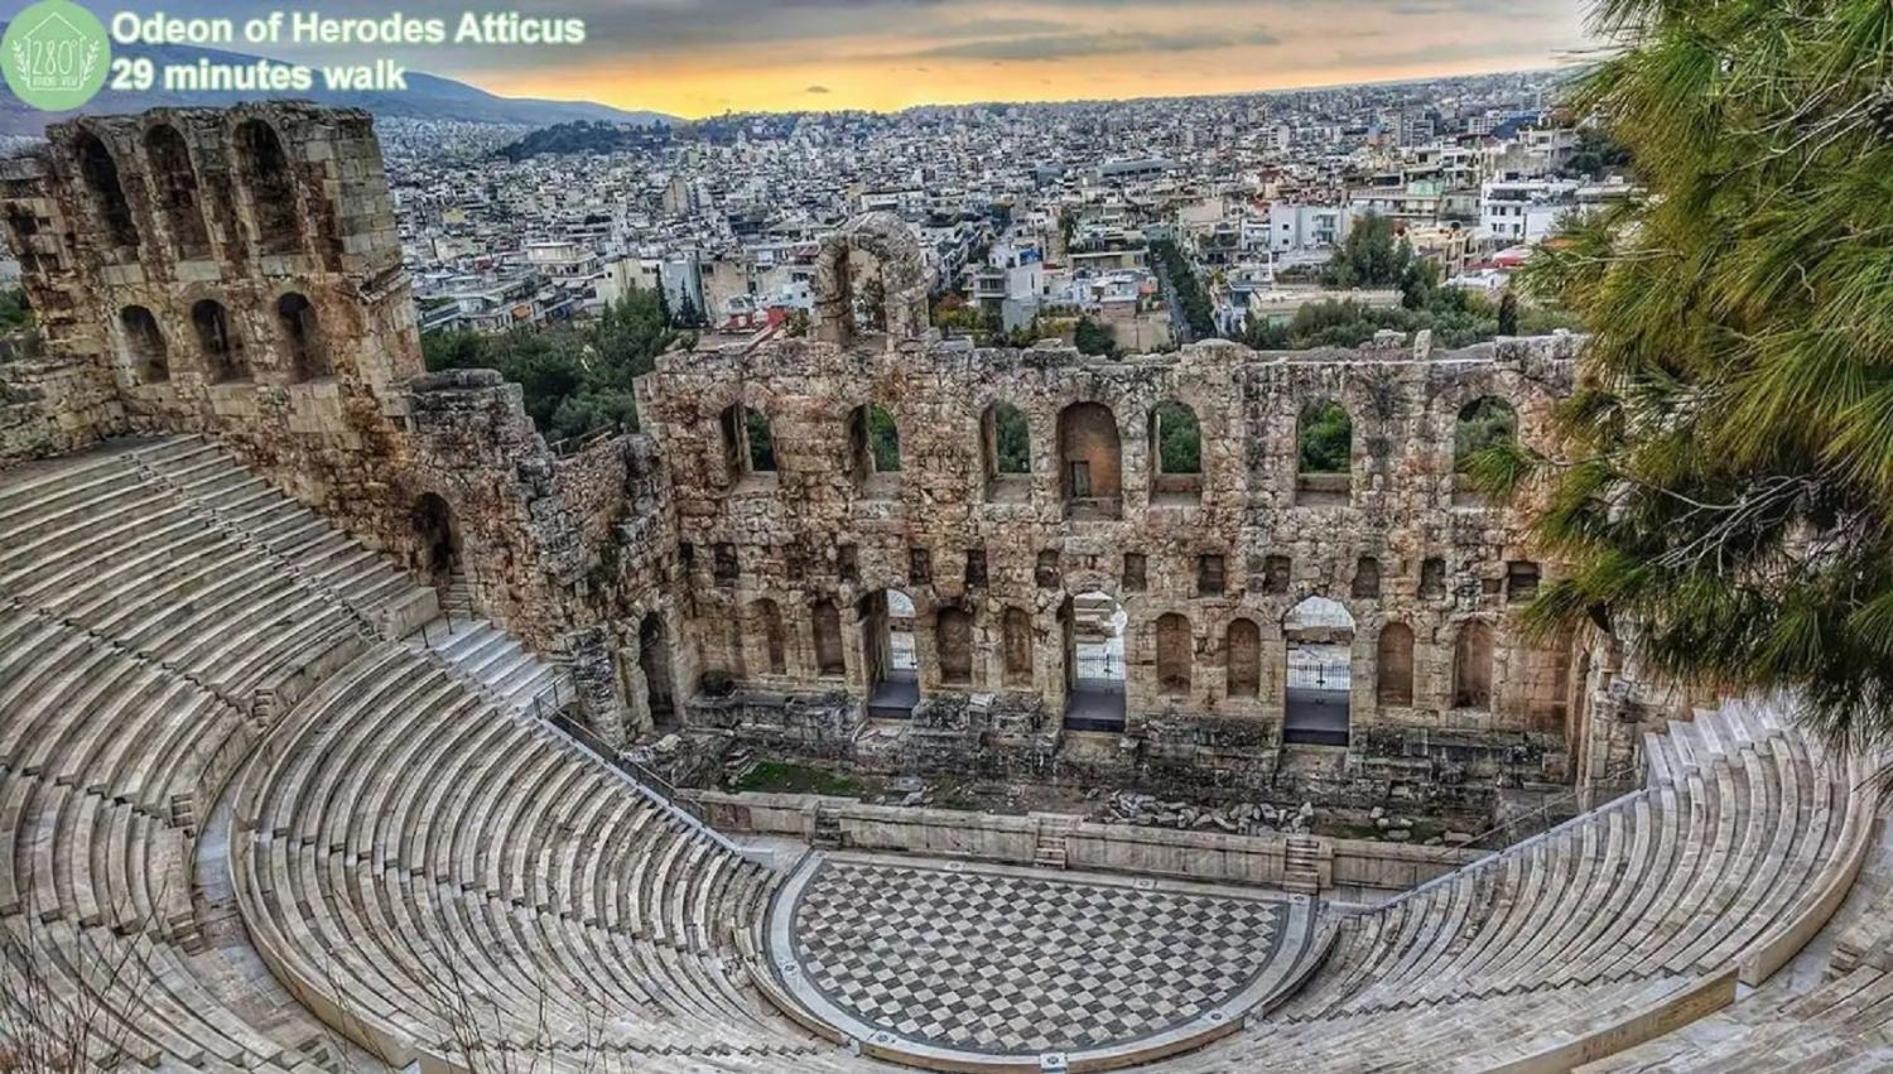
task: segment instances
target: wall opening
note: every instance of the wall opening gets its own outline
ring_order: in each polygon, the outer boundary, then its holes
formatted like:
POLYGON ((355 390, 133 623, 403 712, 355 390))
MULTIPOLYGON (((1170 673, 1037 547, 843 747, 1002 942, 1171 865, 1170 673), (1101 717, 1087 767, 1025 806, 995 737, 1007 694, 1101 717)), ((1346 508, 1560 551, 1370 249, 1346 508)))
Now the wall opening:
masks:
POLYGON ((410 517, 417 547, 417 568, 441 593, 443 603, 461 568, 461 542, 451 506, 436 493, 425 493, 418 499, 410 517))
POLYGON ((97 136, 82 130, 76 137, 74 146, 78 170, 98 214, 103 237, 117 252, 135 257, 139 239, 136 225, 120 179, 119 169, 110 151, 97 136))
POLYGON ((273 128, 263 120, 251 119, 237 125, 236 140, 240 155, 240 173, 250 197, 258 247, 264 254, 295 253, 302 245, 294 179, 282 143, 273 128))
POLYGON ((317 324, 315 310, 305 296, 293 292, 282 295, 277 304, 278 327, 286 354, 290 379, 294 384, 331 377, 333 370, 317 324))
POLYGON ((785 675, 787 671, 785 635, 779 607, 774 600, 763 598, 753 602, 750 607, 751 636, 755 639, 762 666, 772 675, 785 675))
POLYGON ((195 172, 187 145, 176 128, 168 124, 157 124, 147 132, 144 144, 158 203, 171 236, 174 254, 180 261, 209 257, 211 249, 195 172))
POLYGON ((1109 409, 1097 403, 1083 402, 1066 407, 1059 416, 1058 429, 1061 492, 1067 517, 1075 519, 1117 519, 1121 513, 1121 445, 1115 417, 1109 409))
POLYGON ((725 474, 729 483, 733 485, 752 475, 773 475, 777 469, 772 427, 768 417, 759 410, 737 403, 725 408, 719 417, 719 427, 723 451, 725 474))
POLYGON ((1159 616, 1154 625, 1157 687, 1162 693, 1179 696, 1188 695, 1191 686, 1194 644, 1190 622, 1184 615, 1172 612, 1159 616))
POLYGON ((1515 441, 1517 433, 1517 415, 1510 405, 1497 397, 1484 396, 1470 402, 1460 410, 1456 421, 1453 504, 1463 506, 1479 506, 1486 502, 1486 496, 1474 486, 1468 475, 1468 470, 1482 453, 1515 441))
POLYGON ((671 671, 671 660, 667 626, 660 614, 653 612, 646 615, 639 625, 639 666, 644 678, 647 707, 652 723, 659 727, 674 725, 678 721, 671 671))
POLYGON ((1251 619, 1239 617, 1232 620, 1228 627, 1225 638, 1226 690, 1228 697, 1238 699, 1253 699, 1259 695, 1261 663, 1261 638, 1259 626, 1251 619))
POLYGON ((1283 634, 1286 644, 1283 742, 1293 744, 1347 747, 1350 738, 1351 650, 1355 626, 1353 617, 1342 603, 1322 596, 1309 596, 1293 607, 1283 621, 1283 634))
POLYGON ((821 599, 811 605, 811 616, 818 675, 823 676, 841 676, 846 674, 844 651, 839 612, 833 601, 821 599))
POLYGON ((937 609, 935 617, 935 647, 941 682, 948 685, 971 685, 973 678, 973 619, 967 611, 957 606, 948 605, 937 609))
POLYGON ((119 318, 127 365, 134 381, 141 384, 160 383, 169 380, 168 348, 158 323, 148 308, 133 305, 121 310, 119 318))
POLYGON ((243 353, 241 339, 232 332, 225 307, 213 300, 206 299, 196 302, 192 309, 192 321, 198 340, 206 377, 212 384, 250 380, 251 374, 247 360, 243 353))
POLYGON ((1008 403, 995 403, 987 408, 981 418, 981 440, 988 502, 1025 502, 1030 496, 1030 463, 1029 424, 1023 412, 1008 403))
POLYGON ((1199 502, 1202 494, 1202 453, 1200 424, 1193 410, 1183 403, 1172 400, 1159 403, 1152 409, 1149 425, 1149 456, 1152 467, 1151 501, 1153 505, 1189 505, 1199 502))
POLYGON ((1458 708, 1490 709, 1492 701, 1492 638, 1490 626, 1481 620, 1470 620, 1461 625, 1455 643, 1453 671, 1454 693, 1453 705, 1458 708))
POLYGON ((892 498, 899 493, 902 464, 898 427, 887 410, 879 404, 868 404, 857 407, 851 412, 848 425, 850 461, 850 471, 858 489, 866 496, 872 498, 892 498))
POLYGON ((1344 408, 1329 399, 1310 403, 1300 412, 1298 424, 1298 469, 1296 489, 1296 504, 1312 506, 1344 506, 1350 502, 1353 435, 1351 420, 1344 408))
POLYGON ((1364 556, 1358 559, 1349 594, 1356 599, 1371 599, 1380 597, 1382 584, 1380 563, 1376 557, 1364 556))
POLYGON ((1378 638, 1376 659, 1377 677, 1376 695, 1379 704, 1390 706, 1409 706, 1413 703, 1414 637, 1411 628, 1400 622, 1390 622, 1384 626, 1378 638))
POLYGON ((1002 652, 1004 685, 1009 688, 1026 689, 1033 685, 1033 665, 1034 633, 1030 614, 1021 608, 1010 607, 1005 610, 1002 622, 1002 652))
POLYGON ((918 701, 919 664, 914 635, 915 623, 915 605, 909 596, 896 588, 873 591, 862 598, 858 609, 866 659, 866 683, 869 695, 868 706, 870 716, 886 718, 909 718, 918 701))
POLYGON ((1113 598, 1105 593, 1092 591, 1069 597, 1062 605, 1059 617, 1063 636, 1066 691, 1065 729, 1077 731, 1122 731, 1125 725, 1125 677, 1124 632, 1129 617, 1113 598))

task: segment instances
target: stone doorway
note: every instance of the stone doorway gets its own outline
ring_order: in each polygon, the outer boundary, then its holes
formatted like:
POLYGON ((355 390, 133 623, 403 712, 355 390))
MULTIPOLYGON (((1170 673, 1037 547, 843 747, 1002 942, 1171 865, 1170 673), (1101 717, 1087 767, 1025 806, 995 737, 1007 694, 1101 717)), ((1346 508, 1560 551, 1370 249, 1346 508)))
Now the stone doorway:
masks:
POLYGON ((461 544, 451 508, 441 496, 427 492, 418 499, 412 517, 412 523, 417 541, 418 568, 444 596, 461 569, 461 544))
POLYGON ((1128 615, 1110 595, 1094 591, 1067 598, 1060 614, 1064 637, 1066 688, 1065 729, 1077 731, 1122 731, 1126 725, 1124 637, 1128 615))
POLYGON ((916 609, 911 598, 899 589, 888 588, 862 597, 861 620, 866 661, 869 715, 873 717, 905 719, 910 717, 919 699, 919 665, 914 633, 916 609))
POLYGON ((1283 631, 1286 647, 1286 661, 1283 739, 1284 743, 1346 747, 1350 740, 1351 650, 1355 624, 1351 614, 1339 601, 1312 595, 1293 607, 1284 620, 1283 631))

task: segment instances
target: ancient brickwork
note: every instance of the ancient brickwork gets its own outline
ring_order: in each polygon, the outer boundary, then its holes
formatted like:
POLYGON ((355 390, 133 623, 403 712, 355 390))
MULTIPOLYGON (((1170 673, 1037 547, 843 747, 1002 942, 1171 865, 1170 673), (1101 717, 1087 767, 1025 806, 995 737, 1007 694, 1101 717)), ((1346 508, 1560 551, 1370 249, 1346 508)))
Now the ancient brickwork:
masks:
POLYGON ((1429 740, 1511 749, 1525 732, 1544 748, 1527 754, 1544 776, 1563 777, 1573 691, 1568 643, 1528 644, 1514 628, 1511 609, 1557 569, 1537 562, 1515 511, 1481 503, 1454 472, 1461 415, 1478 399, 1502 400, 1525 442, 1541 441, 1550 406, 1569 390, 1577 339, 1563 336, 1436 352, 1423 340, 1354 352, 1259 354, 1222 342, 1118 361, 1088 358, 1062 346, 991 350, 888 335, 778 341, 744 350, 670 357, 639 386, 644 415, 669 464, 695 617, 691 632, 705 668, 769 690, 824 689, 865 696, 884 669, 882 591, 910 597, 920 695, 1020 692, 1057 714, 1066 705, 1073 598, 1101 593, 1124 611, 1127 731, 1212 747, 1279 744, 1290 643, 1283 622, 1304 597, 1324 596, 1347 608, 1352 720, 1359 746, 1424 754, 1429 740), (1352 423, 1348 466, 1340 474, 1304 473, 1299 456, 1303 416, 1321 402, 1339 404, 1352 423), (1162 473, 1158 408, 1187 405, 1201 429, 1198 473, 1162 473), (1030 462, 1022 475, 998 472, 991 415, 1003 404, 1024 413, 1030 462), (773 444, 774 472, 752 472, 731 440, 730 408, 766 419, 773 444), (898 471, 864 447, 860 409, 873 405, 891 415, 898 442, 898 471), (830 609, 839 610, 841 661, 825 656, 830 609), (1398 642, 1381 690, 1382 639, 1398 642))
MULTIPOLYGON (((364 111, 272 102, 229 109, 158 109, 135 116, 89 117, 51 126, 43 151, 0 164, 0 210, 45 340, 43 356, 0 368, 0 463, 70 451, 108 437, 183 431, 209 433, 323 514, 444 585, 464 580, 478 606, 539 649, 568 656, 598 731, 615 742, 624 720, 602 603, 591 592, 594 574, 615 584, 627 576, 616 529, 626 518, 626 439, 616 437, 563 460, 550 450, 523 412, 519 390, 489 371, 424 377, 415 312, 371 117, 364 111)), ((644 508, 662 517, 663 503, 648 497, 644 508)))

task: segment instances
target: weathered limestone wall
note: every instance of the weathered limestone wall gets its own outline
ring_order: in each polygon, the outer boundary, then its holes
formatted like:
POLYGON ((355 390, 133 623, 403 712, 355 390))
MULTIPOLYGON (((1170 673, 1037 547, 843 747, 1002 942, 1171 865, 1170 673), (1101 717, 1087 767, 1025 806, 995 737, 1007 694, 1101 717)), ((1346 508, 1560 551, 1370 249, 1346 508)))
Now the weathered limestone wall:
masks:
MULTIPOLYGON (((135 116, 85 117, 48 128, 49 146, 32 156, 0 162, 0 211, 46 342, 41 359, 0 364, 0 464, 78 449, 109 436, 187 432, 210 434, 297 496, 371 544, 397 555, 430 581, 464 574, 479 606, 538 649, 560 653, 571 663, 596 731, 613 742, 624 734, 619 677, 595 581, 620 584, 643 549, 622 555, 617 527, 626 522, 626 459, 650 454, 616 437, 565 460, 554 456, 521 409, 520 389, 488 371, 424 376, 415 312, 372 118, 364 111, 272 102, 225 109, 157 109, 135 116), (423 496, 444 500, 453 561, 444 564, 417 518, 423 496)), ((644 509, 662 517, 663 503, 647 491, 644 509)))
MULTIPOLYGON (((1287 611, 1310 594, 1339 600, 1352 616, 1353 726, 1503 737, 1533 731, 1562 742, 1571 701, 1567 645, 1528 646, 1511 627, 1506 565, 1535 559, 1515 512, 1473 502, 1454 483, 1454 435, 1462 406, 1493 395, 1516 409, 1522 439, 1539 440, 1551 405, 1569 389, 1576 339, 1559 336, 1436 353, 1423 348, 1261 355, 1227 343, 1195 345, 1175 354, 1104 362, 1053 345, 1024 350, 977 350, 909 339, 891 349, 786 339, 745 351, 669 356, 639 386, 644 415, 669 464, 703 664, 758 687, 864 691, 874 624, 863 597, 893 587, 913 599, 921 694, 1024 690, 1060 712, 1066 687, 1062 610, 1075 594, 1104 592, 1126 611, 1130 731, 1164 728, 1204 743, 1274 744, 1282 721, 1287 611), (1120 447, 1123 498, 1113 511, 1069 517, 1060 460, 1101 450, 1088 430, 1083 444, 1059 443, 1060 414, 1085 403, 1109 408, 1120 447), (1304 407, 1324 399, 1340 403, 1353 419, 1352 467, 1337 496, 1298 493, 1297 424, 1304 407), (1201 493, 1178 495, 1170 475, 1154 474, 1151 414, 1159 402, 1186 403, 1202 425, 1201 493), (1029 422, 1031 473, 996 495, 982 451, 982 414, 1000 402, 1019 408, 1029 422), (850 412, 869 402, 886 407, 900 431, 900 473, 859 476, 850 412), (769 419, 778 470, 731 473, 720 415, 736 403, 769 419), (1487 624, 1493 640, 1490 705, 1455 705, 1454 644, 1473 622, 1487 624), (1412 703, 1377 701, 1377 640, 1396 621, 1414 632, 1412 703), (1251 697, 1229 688, 1227 639, 1239 619, 1260 633, 1259 686, 1251 697), (1188 620, 1187 685, 1159 681, 1157 620, 1168 613, 1188 620), (1005 674, 1004 615, 1015 608, 1031 622, 1031 673, 1024 683, 1005 674), (816 606, 826 601, 842 610, 845 667, 824 673, 817 656, 816 606), (971 618, 970 675, 944 682, 941 638, 956 642, 942 618, 961 613, 971 618), (1203 589, 1203 557, 1222 557, 1224 590, 1203 589), (1426 559, 1443 560, 1442 586, 1431 592, 1421 582, 1426 559), (1365 557, 1377 563, 1379 586, 1355 585, 1365 557)), ((1547 776, 1563 776, 1563 750, 1544 758, 1547 776)))
MULTIPOLYGON (((868 805, 854 799, 808 795, 693 791, 689 793, 719 830, 788 835, 805 841, 815 837, 818 810, 835 819, 847 847, 1033 865, 1042 839, 1062 840, 1069 868, 1170 877, 1203 882, 1282 887, 1286 879, 1286 837, 1278 834, 1240 835, 1094 823, 1077 816, 1054 814, 1015 816, 937 809, 868 805)), ((1306 837, 1316 848, 1318 887, 1397 891, 1411 888, 1484 856, 1484 851, 1312 836, 1306 837)))

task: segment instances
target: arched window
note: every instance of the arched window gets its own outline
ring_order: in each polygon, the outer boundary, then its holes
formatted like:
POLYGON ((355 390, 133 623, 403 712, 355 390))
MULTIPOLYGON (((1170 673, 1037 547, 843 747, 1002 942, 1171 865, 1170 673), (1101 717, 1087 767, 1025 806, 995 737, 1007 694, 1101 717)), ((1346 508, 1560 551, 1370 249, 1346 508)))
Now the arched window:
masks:
POLYGON ((786 675, 786 648, 782 622, 778 604, 764 597, 751 604, 750 617, 769 674, 786 675))
POLYGON ((159 326, 150 310, 142 306, 128 306, 120 311, 120 327, 129 367, 136 382, 143 384, 163 382, 169 380, 168 348, 159 326))
POLYGON ((1454 658, 1454 706, 1461 708, 1489 709, 1492 701, 1492 641, 1490 627, 1482 621, 1474 620, 1462 624, 1456 639, 1454 658))
POLYGON ((278 325, 286 355, 290 379, 294 384, 332 376, 332 368, 317 326, 315 310, 305 296, 294 292, 282 295, 277 304, 278 325))
POLYGON ((850 415, 849 425, 850 468, 857 485, 869 496, 888 496, 897 491, 902 464, 899 431, 890 413, 879 404, 868 404, 854 408, 850 415))
POLYGON ((973 636, 971 615, 960 607, 946 606, 937 610, 936 617, 936 648, 942 683, 963 685, 971 683, 973 636))
POLYGON ((826 599, 820 599, 811 606, 811 612, 818 674, 825 676, 837 676, 845 674, 845 665, 839 613, 835 603, 826 599))
POLYGON ((170 232, 175 255, 181 260, 201 259, 210 255, 210 244, 195 172, 188 147, 176 128, 168 124, 157 124, 147 132, 144 144, 158 203, 170 232))
POLYGON ((197 337, 207 379, 212 383, 219 383, 249 380, 251 373, 242 349, 241 339, 231 331, 226 311, 220 303, 210 299, 197 301, 192 310, 192 321, 197 337))
POLYGON ((1190 623, 1186 617, 1176 613, 1166 613, 1156 621, 1155 630, 1157 679, 1159 688, 1168 694, 1186 694, 1190 689, 1193 646, 1190 623))
POLYGON ((1261 658, 1261 642, 1259 626, 1248 618, 1236 618, 1229 625, 1226 635, 1227 694, 1232 698, 1254 698, 1259 694, 1261 658))
POLYGON ((242 177, 249 194, 257 232, 256 241, 263 253, 289 253, 298 250, 302 244, 294 179, 280 139, 270 125, 256 118, 240 123, 236 131, 242 177))
POLYGON ((1033 679, 1033 630, 1030 613, 1016 607, 1006 608, 1003 619, 1003 652, 1005 685, 1009 687, 1030 687, 1033 679))
POLYGON ((75 143, 78 170, 100 219, 104 238, 111 246, 135 252, 139 239, 136 226, 121 183, 118 167, 110 151, 96 135, 82 130, 77 136, 75 143))
POLYGON ((1351 495, 1352 423, 1347 413, 1338 403, 1323 400, 1309 404, 1299 414, 1297 442, 1298 471, 1296 503, 1304 505, 1335 506, 1348 504, 1351 495))
POLYGON ((1377 699, 1383 705, 1404 706, 1411 705, 1413 700, 1414 634, 1404 623, 1390 622, 1383 627, 1377 643, 1377 699))
POLYGON ((719 423, 723 447, 726 474, 732 483, 749 474, 772 474, 777 470, 772 430, 768 418, 762 412, 738 403, 726 408, 720 416, 719 423))
POLYGON ((1109 409, 1097 403, 1083 402, 1066 407, 1059 416, 1058 430, 1061 494, 1065 502, 1067 516, 1074 518, 1118 518, 1121 512, 1121 445, 1115 417, 1109 409))
POLYGON ((1458 414, 1455 431, 1455 476, 1452 502, 1461 505, 1478 505, 1485 502, 1485 498, 1466 477, 1466 471, 1476 457, 1489 449, 1515 441, 1517 434, 1517 414, 1510 405, 1497 397, 1483 396, 1466 404, 1458 414))
POLYGON ((1152 410, 1149 423, 1149 454, 1152 470, 1152 503, 1194 503, 1200 498, 1202 487, 1202 453, 1200 425, 1194 411, 1185 404, 1173 400, 1159 403, 1152 410))
POLYGON ((981 448, 988 500, 995 502, 1021 502, 1029 497, 1030 450, 1029 427, 1025 414, 1015 406, 1001 402, 988 407, 981 418, 981 448))

